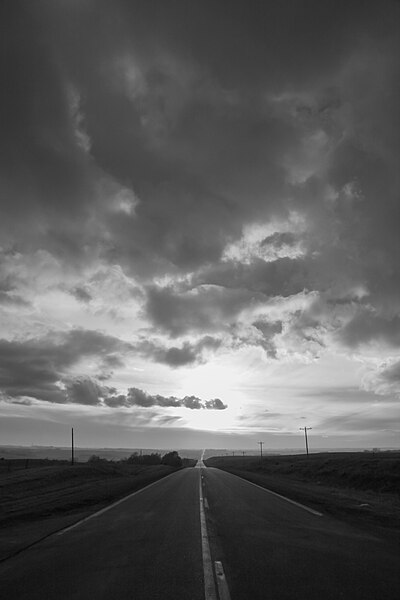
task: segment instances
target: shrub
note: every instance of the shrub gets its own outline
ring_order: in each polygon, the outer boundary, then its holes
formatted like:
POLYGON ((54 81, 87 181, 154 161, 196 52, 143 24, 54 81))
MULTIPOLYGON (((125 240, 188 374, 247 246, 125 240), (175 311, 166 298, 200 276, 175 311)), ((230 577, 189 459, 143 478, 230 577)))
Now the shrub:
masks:
POLYGON ((162 464, 174 467, 182 467, 182 460, 178 453, 179 452, 173 451, 164 455, 161 460, 162 464))
POLYGON ((95 455, 91 455, 88 460, 88 461, 86 462, 94 464, 93 463, 97 464, 98 463, 102 463, 107 462, 106 459, 99 457, 101 456, 95 455))
POLYGON ((125 461, 129 464, 155 465, 161 464, 161 455, 157 453, 154 453, 141 455, 135 452, 125 461))

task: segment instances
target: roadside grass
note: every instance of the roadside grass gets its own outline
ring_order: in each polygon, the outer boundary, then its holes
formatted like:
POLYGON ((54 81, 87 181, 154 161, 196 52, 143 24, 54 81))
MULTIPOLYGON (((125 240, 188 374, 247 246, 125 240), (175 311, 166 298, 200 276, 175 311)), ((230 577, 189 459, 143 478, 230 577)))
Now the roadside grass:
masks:
POLYGON ((320 510, 342 518, 357 519, 360 523, 377 525, 394 530, 400 530, 400 453, 322 453, 306 455, 277 456, 271 455, 264 456, 262 460, 255 456, 242 457, 238 456, 211 457, 205 461, 207 466, 219 468, 240 476, 259 485, 320 510))
POLYGON ((97 464, 81 463, 73 466, 66 464, 36 467, 0 473, 0 528, 5 527, 15 522, 30 521, 56 515, 62 515, 75 510, 105 504, 124 495, 135 491, 173 472, 174 468, 163 465, 133 465, 101 462, 97 464))
POLYGON ((270 475, 276 474, 294 478, 300 480, 324 483, 338 487, 342 487, 386 493, 400 493, 400 453, 322 453, 306 455, 264 456, 262 460, 258 457, 253 456, 245 457, 213 457, 205 461, 208 466, 215 466, 220 465, 226 468, 232 468, 270 475))
POLYGON ((97 463, 78 463, 73 466, 61 460, 58 464, 53 461, 42 461, 42 465, 37 465, 24 468, 16 464, 0 469, 0 562, 18 553, 55 532, 72 524, 107 505, 148 485, 174 472, 179 469, 165 465, 134 465, 101 461, 97 463))

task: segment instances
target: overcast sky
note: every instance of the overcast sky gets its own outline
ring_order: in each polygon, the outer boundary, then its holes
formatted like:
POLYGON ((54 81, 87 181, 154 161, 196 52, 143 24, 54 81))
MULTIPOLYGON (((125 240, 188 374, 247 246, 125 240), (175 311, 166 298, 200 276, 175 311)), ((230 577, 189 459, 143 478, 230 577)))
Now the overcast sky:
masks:
POLYGON ((302 446, 301 427, 311 427, 313 447, 400 446, 399 105, 400 3, 396 1, 210 0, 4 0, 1 5, 0 334, 0 443, 68 445, 70 426, 75 426, 77 445, 135 447, 252 447, 264 439, 266 449, 302 446))

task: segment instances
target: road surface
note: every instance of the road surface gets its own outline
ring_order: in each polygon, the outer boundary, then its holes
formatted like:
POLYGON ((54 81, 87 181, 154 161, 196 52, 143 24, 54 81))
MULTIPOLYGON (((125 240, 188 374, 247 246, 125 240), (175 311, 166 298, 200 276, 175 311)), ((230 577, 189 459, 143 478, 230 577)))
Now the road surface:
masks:
POLYGON ((81 523, 54 535, 0 564, 0 595, 6 600, 205 600, 394 600, 400 598, 399 561, 398 548, 377 536, 365 533, 327 516, 320 516, 265 491, 246 481, 217 469, 193 468, 180 471, 165 478, 81 523))

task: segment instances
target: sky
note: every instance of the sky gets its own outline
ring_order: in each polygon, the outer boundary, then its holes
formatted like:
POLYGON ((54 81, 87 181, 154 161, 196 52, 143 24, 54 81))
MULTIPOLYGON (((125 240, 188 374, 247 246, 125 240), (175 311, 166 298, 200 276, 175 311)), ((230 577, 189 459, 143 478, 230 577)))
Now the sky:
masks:
POLYGON ((400 292, 399 111, 400 3, 395 0, 273 0, 264 3, 257 0, 36 0, 32 2, 6 0, 1 3, 0 194, 0 444, 67 445, 72 426, 79 446, 257 448, 294 448, 303 445, 303 427, 312 428, 309 447, 400 447, 400 292))

